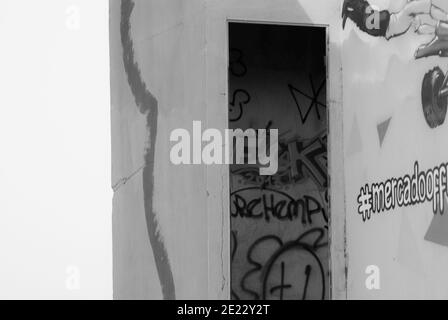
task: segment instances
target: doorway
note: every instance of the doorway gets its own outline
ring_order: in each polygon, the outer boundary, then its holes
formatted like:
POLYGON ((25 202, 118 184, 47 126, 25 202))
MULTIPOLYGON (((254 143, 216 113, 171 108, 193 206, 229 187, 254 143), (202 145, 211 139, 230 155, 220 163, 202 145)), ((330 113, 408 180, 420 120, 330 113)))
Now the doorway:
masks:
POLYGON ((330 299, 329 209, 329 183, 327 157, 328 114, 327 105, 327 31, 326 27, 229 22, 229 66, 228 71, 229 129, 278 129, 278 171, 272 176, 260 176, 259 164, 234 164, 229 166, 230 196, 231 299, 303 300, 330 299))

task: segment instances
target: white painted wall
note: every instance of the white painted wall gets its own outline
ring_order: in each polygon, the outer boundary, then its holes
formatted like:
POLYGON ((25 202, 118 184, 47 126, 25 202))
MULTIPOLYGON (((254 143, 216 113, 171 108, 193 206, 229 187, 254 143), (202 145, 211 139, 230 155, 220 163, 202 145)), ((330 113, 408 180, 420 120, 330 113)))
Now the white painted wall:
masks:
POLYGON ((66 0, 3 0, 0 6, 0 36, 2 43, 0 54, 0 147, 0 299, 52 299, 108 299, 112 296, 110 152, 110 121, 108 47, 108 1, 66 0), (79 289, 74 277, 79 274, 79 289), (77 11, 79 15, 79 29, 76 24, 77 11))
MULTIPOLYGON (((364 223, 358 212, 357 198, 361 188, 367 183, 379 182, 413 173, 414 162, 419 161, 421 170, 431 169, 447 161, 448 152, 445 147, 448 128, 446 123, 436 129, 430 129, 424 119, 421 100, 421 87, 424 73, 439 65, 446 73, 447 59, 436 57, 419 60, 414 60, 414 53, 417 47, 431 40, 431 36, 416 35, 410 30, 407 34, 389 41, 368 37, 348 22, 343 34, 344 120, 345 170, 346 183, 348 262, 348 298, 368 299, 408 299, 421 299, 425 298, 446 299, 448 295, 447 283, 448 247, 424 240, 434 215, 430 203, 400 208, 372 216, 371 220, 364 223), (380 290, 367 290, 365 283, 367 277, 366 268, 371 265, 379 266, 380 273, 380 290), (381 146, 377 126, 388 119, 392 119, 381 146)), ((399 10, 406 1, 371 1, 381 8, 399 10)), ((443 1, 433 1, 447 11, 448 5, 443 1)), ((443 223, 446 215, 437 223, 443 223)))

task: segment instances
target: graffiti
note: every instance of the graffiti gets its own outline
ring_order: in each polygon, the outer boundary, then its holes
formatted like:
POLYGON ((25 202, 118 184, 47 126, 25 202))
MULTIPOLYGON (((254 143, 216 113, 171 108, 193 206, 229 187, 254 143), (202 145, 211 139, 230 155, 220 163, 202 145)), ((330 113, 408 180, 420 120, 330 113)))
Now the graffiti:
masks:
POLYGON ((300 218, 302 224, 313 224, 312 216, 317 214, 322 216, 327 223, 328 219, 325 210, 317 199, 311 196, 306 195, 301 198, 296 199, 286 193, 280 191, 267 189, 260 190, 259 188, 253 187, 239 190, 235 192, 231 193, 231 207, 230 211, 231 217, 235 218, 239 217, 249 219, 263 219, 267 222, 274 218, 283 221, 289 220, 290 221, 300 218), (247 197, 251 192, 253 197, 247 197))
MULTIPOLYGON (((231 259, 231 263, 234 261, 235 257, 238 247, 237 238, 237 234, 235 231, 231 231, 231 235, 230 239, 231 239, 230 245, 231 259)), ((231 288, 231 299, 238 300, 240 300, 240 298, 233 289, 232 285, 231 288)), ((231 267, 231 271, 232 273, 232 269, 231 267)))
POLYGON ((259 176, 259 170, 257 167, 253 167, 247 166, 247 167, 231 171, 232 179, 231 183, 234 184, 258 186, 262 189, 269 187, 276 187, 281 188, 285 186, 288 187, 293 181, 290 174, 289 168, 280 172, 278 170, 277 174, 269 176, 259 176))
POLYGON ((432 203, 432 210, 435 215, 444 213, 445 199, 448 195, 448 163, 443 163, 425 171, 421 169, 417 160, 414 164, 414 172, 412 176, 408 174, 402 177, 396 178, 391 178, 383 182, 368 184, 361 188, 357 198, 358 206, 358 212, 365 223, 372 218, 372 214, 377 214, 389 211, 397 208, 413 206, 427 202, 432 203))
MULTIPOLYGON (((294 139, 279 142, 279 171, 274 176, 260 176, 257 165, 232 166, 230 204, 230 213, 232 221, 231 246, 232 275, 231 288, 231 299, 304 299, 325 299, 327 295, 328 281, 328 246, 327 241, 328 203, 327 150, 327 134, 323 132, 310 139, 294 139), (305 230, 299 238, 291 240, 291 236, 301 229, 305 230), (261 236, 249 245, 254 233, 261 236), (252 224, 250 227, 240 221, 252 224)), ((266 127, 272 127, 271 120, 266 127)))
POLYGON ((313 179, 321 190, 325 189, 328 185, 327 164, 327 134, 323 133, 310 140, 293 139, 288 142, 284 141, 279 141, 279 163, 278 170, 276 175, 262 177, 258 173, 258 167, 247 165, 243 167, 237 166, 232 167, 232 177, 239 177, 242 179, 234 179, 239 183, 245 185, 257 185, 263 188, 268 187, 281 187, 303 182, 309 178, 313 179))
POLYGON ((386 120, 382 122, 377 125, 377 129, 379 141, 380 146, 384 145, 383 144, 391 122, 392 118, 391 117, 386 120))
MULTIPOLYGON (((278 142, 278 169, 276 175, 260 176, 258 164, 230 165, 230 204, 231 230, 230 250, 231 254, 231 299, 299 300, 328 298, 329 279, 328 248, 328 200, 327 155, 326 114, 326 107, 319 99, 325 99, 325 80, 317 86, 313 78, 325 79, 321 71, 310 77, 310 89, 309 94, 289 84, 290 92, 297 106, 297 111, 293 109, 293 113, 288 113, 276 101, 291 101, 290 96, 278 96, 285 93, 285 82, 281 82, 276 78, 268 78, 278 90, 268 91, 273 95, 263 102, 260 110, 259 101, 266 98, 266 94, 256 94, 258 79, 248 73, 246 62, 252 61, 251 56, 243 54, 243 50, 232 49, 230 53, 229 69, 231 93, 229 97, 229 126, 252 127, 278 128, 280 138, 278 142), (311 115, 320 121, 306 128, 300 127, 309 120, 311 115), (287 119, 300 117, 300 121, 289 125, 287 119), (265 109, 271 104, 276 109, 270 110, 265 109)), ((245 148, 245 158, 253 150, 245 148)), ((253 71, 258 75, 262 72, 262 68, 253 71)), ((255 63, 252 68, 260 68, 255 63)), ((265 83, 259 88, 266 88, 265 83)))
MULTIPOLYGON (((404 36, 414 25, 415 33, 422 35, 432 35, 432 40, 419 46, 414 53, 415 59, 419 59, 436 56, 443 57, 448 57, 448 12, 440 7, 433 4, 433 2, 428 0, 422 1, 411 1, 404 3, 401 9, 396 12, 392 12, 388 10, 378 10, 366 0, 344 0, 342 11, 342 20, 343 28, 345 28, 348 18, 363 32, 371 36, 378 37, 383 37, 389 40, 395 37, 404 36)), ((435 67, 424 75, 421 88, 421 100, 424 118, 429 127, 434 129, 443 124, 446 117, 448 101, 448 73, 444 74, 440 67, 435 67)))
POLYGON ((318 120, 321 120, 321 116, 319 112, 319 107, 327 108, 325 104, 317 100, 323 91, 325 87, 326 82, 325 79, 316 90, 311 74, 309 77, 311 89, 312 91, 312 95, 310 95, 297 88, 290 84, 288 86, 290 92, 294 100, 298 110, 300 118, 302 124, 305 124, 310 115, 312 110, 314 109, 316 113, 318 120), (302 105, 299 101, 298 94, 299 94, 309 100, 311 100, 307 110, 302 110, 302 105))
POLYGON ((155 213, 153 209, 154 171, 155 145, 157 133, 158 101, 147 88, 146 84, 142 78, 140 69, 134 57, 134 45, 131 36, 131 16, 135 3, 130 0, 121 0, 121 43, 123 50, 123 62, 128 83, 134 97, 135 102, 141 113, 146 115, 148 133, 149 145, 145 153, 145 165, 143 169, 143 180, 144 202, 145 216, 149 238, 161 286, 164 299, 175 299, 175 286, 167 251, 164 243, 158 234, 158 223, 155 213))
MULTIPOLYGON (((229 121, 234 122, 238 121, 242 118, 243 114, 243 107, 251 102, 251 97, 249 92, 243 89, 237 89, 232 93, 232 98, 229 102, 229 121)), ((244 77, 248 71, 247 67, 243 61, 243 52, 238 49, 230 49, 229 70, 232 75, 236 77, 244 77)))
MULTIPOLYGON (((248 249, 245 259, 250 267, 242 277, 238 287, 232 289, 234 299, 248 296, 256 300, 293 299, 297 300, 316 299, 325 299, 326 285, 326 270, 319 256, 329 244, 325 241, 326 235, 326 228, 314 228, 305 232, 296 239, 285 243, 277 235, 268 235, 261 237, 252 243, 248 249), (234 292, 240 290, 240 295, 234 292)), ((236 235, 234 235, 232 254, 232 263, 238 247, 236 235)))
POLYGON ((310 279, 312 274, 317 273, 316 280, 311 280, 319 283, 311 286, 319 288, 318 295, 312 298, 320 298, 320 300, 324 300, 325 296, 325 274, 323 266, 318 257, 308 246, 300 244, 300 241, 294 241, 283 246, 279 251, 275 253, 266 266, 266 276, 263 281, 263 299, 268 299, 275 296, 274 293, 278 290, 280 290, 280 299, 283 300, 283 293, 286 288, 292 291, 297 291, 298 295, 297 299, 305 300, 310 297, 307 296, 308 292, 310 279), (285 285, 284 272, 284 262, 281 260, 291 251, 296 251, 304 256, 299 256, 298 261, 308 260, 301 276, 300 275, 301 268, 294 268, 299 275, 292 275, 288 285, 285 285), (276 286, 268 290, 271 274, 273 272, 274 266, 279 261, 281 261, 281 281, 279 286, 276 286))
POLYGON ((440 68, 441 67, 436 67, 425 74, 422 85, 422 106, 425 119, 429 127, 433 129, 443 124, 445 121, 447 111, 448 99, 448 72, 445 76, 440 68))
POLYGON ((322 188, 326 188, 328 184, 327 167, 327 145, 324 139, 319 137, 308 142, 299 141, 288 144, 291 165, 292 176, 300 181, 302 179, 307 175, 314 179, 318 186, 322 188))
POLYGON ((241 50, 233 48, 234 49, 230 49, 230 56, 229 69, 231 74, 236 77, 241 77, 245 76, 248 70, 244 62, 243 61, 243 53, 241 50))
MULTIPOLYGON (((441 21, 448 21, 448 15, 446 11, 439 7, 433 4, 431 0, 428 0, 404 3, 401 9, 395 12, 387 10, 379 10, 368 1, 364 0, 344 0, 342 11, 342 24, 344 29, 348 18, 362 31, 374 37, 385 37, 387 40, 404 35, 414 26, 415 32, 419 34, 436 34, 436 24, 441 21), (432 22, 420 20, 423 16, 430 18, 432 22)), ((424 52, 418 51, 425 51, 425 45, 417 51, 416 56, 424 55, 424 52)))
POLYGON ((230 107, 229 108, 229 121, 234 122, 235 122, 241 119, 243 115, 243 106, 248 104, 250 102, 251 98, 249 94, 246 90, 242 89, 236 89, 233 94, 232 99, 229 103, 230 107))

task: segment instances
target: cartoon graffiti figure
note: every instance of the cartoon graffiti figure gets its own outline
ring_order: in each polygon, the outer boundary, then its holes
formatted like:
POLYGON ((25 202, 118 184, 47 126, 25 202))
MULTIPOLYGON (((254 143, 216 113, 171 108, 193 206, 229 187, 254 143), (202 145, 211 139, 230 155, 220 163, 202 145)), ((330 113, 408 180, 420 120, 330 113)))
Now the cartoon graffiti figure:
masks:
MULTIPOLYGON (((238 279, 232 277, 232 284, 231 294, 233 299, 240 299, 271 300, 323 300, 329 297, 328 284, 329 279, 328 266, 322 263, 321 259, 326 260, 328 253, 328 232, 325 228, 313 228, 303 233, 293 241, 284 241, 276 235, 266 235, 259 238, 250 245, 246 254, 248 264, 243 275, 238 279)), ((236 232, 231 232, 231 264, 235 263, 236 252, 240 250, 236 232)))
MULTIPOLYGON (((343 27, 344 29, 348 18, 357 25, 359 29, 373 36, 384 37, 389 40, 390 39, 404 34, 414 26, 416 32, 423 34, 435 33, 438 22, 444 21, 448 21, 448 14, 442 9, 434 5, 431 0, 409 0, 400 11, 393 13, 387 10, 378 10, 371 5, 367 0, 345 0, 343 6, 342 19, 343 17, 343 27), (420 17, 425 15, 431 17, 432 23, 421 23, 420 17)), ((418 54, 424 56, 424 51, 418 54)))
MULTIPOLYGON (((439 7, 433 4, 433 0, 410 0, 404 4, 403 8, 397 12, 391 12, 387 10, 379 10, 375 8, 366 0, 344 0, 342 11, 343 27, 344 29, 348 18, 362 31, 372 36, 379 37, 383 37, 388 40, 405 34, 414 27, 414 31, 419 34, 425 35, 429 34, 435 36, 429 43, 421 45, 415 52, 415 58, 419 59, 433 56, 448 57, 448 13, 439 7), (422 23, 425 17, 427 21, 422 23)), ((421 94, 423 111, 426 121, 431 128, 435 128, 444 123, 447 111, 448 97, 448 72, 445 76, 440 67, 436 67, 424 75, 421 94)))

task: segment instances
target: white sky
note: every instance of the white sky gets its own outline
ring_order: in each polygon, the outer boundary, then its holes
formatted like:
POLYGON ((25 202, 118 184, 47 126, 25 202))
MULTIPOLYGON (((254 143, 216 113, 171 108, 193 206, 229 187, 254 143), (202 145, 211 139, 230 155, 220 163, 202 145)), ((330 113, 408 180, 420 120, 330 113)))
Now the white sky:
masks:
POLYGON ((0 254, 0 299, 20 298, 29 299, 112 298, 112 261, 110 156, 108 0, 1 0, 0 11, 0 254))

